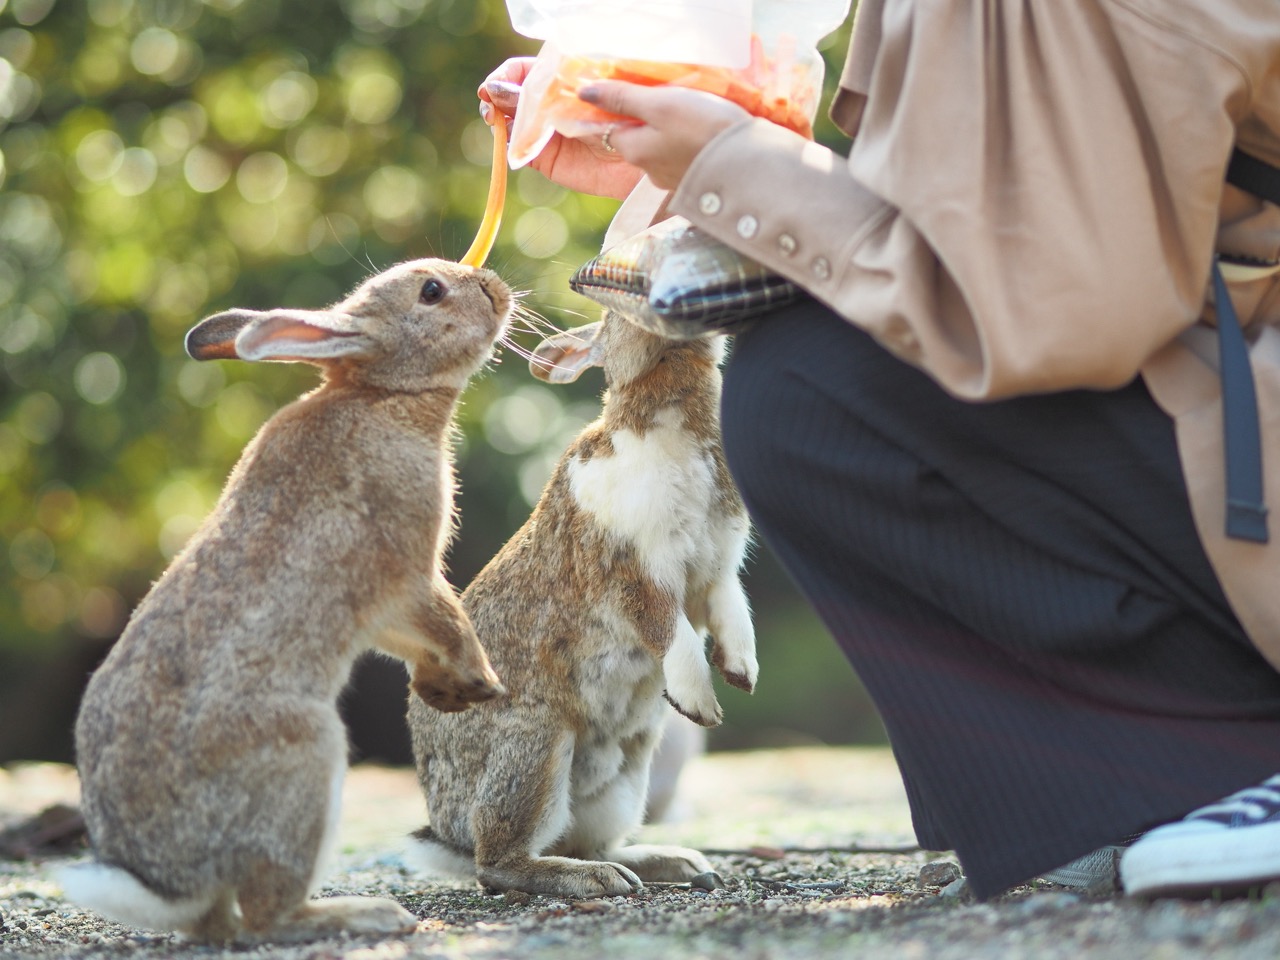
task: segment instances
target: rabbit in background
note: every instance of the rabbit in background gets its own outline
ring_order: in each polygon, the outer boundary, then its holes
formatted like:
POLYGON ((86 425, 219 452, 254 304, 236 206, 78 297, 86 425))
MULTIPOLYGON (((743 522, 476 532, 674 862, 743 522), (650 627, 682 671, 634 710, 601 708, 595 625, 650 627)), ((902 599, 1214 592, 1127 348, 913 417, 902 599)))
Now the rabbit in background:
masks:
POLYGON ((711 658, 730 684, 751 691, 758 673, 750 609, 738 578, 748 543, 749 519, 722 457, 718 417, 723 339, 667 341, 609 313, 603 321, 549 338, 534 353, 530 369, 545 381, 568 382, 590 365, 603 365, 608 389, 601 416, 582 431, 560 460, 528 520, 464 591, 462 601, 509 693, 464 715, 443 716, 411 701, 407 715, 430 824, 417 833, 409 856, 428 872, 475 877, 485 888, 577 897, 629 894, 648 881, 681 882, 711 869, 702 853, 682 847, 626 844, 642 821, 652 758, 670 706, 705 727, 721 722, 704 640, 712 635, 711 658))
POLYGON ((275 414, 247 446, 212 513, 137 608, 123 635, 87 686, 76 725, 77 760, 94 861, 70 866, 59 877, 69 898, 130 926, 180 931, 202 940, 304 939, 344 931, 381 934, 414 930, 416 919, 393 900, 357 897, 310 900, 335 837, 348 745, 336 703, 357 655, 373 647, 408 662, 417 698, 437 710, 460 711, 503 690, 440 564, 452 528, 454 484, 448 436, 457 399, 473 373, 487 361, 512 312, 512 294, 496 274, 437 259, 401 264, 371 279, 328 310, 231 311, 208 317, 188 333, 187 350, 195 359, 291 360, 316 364, 323 372, 323 385, 275 414))

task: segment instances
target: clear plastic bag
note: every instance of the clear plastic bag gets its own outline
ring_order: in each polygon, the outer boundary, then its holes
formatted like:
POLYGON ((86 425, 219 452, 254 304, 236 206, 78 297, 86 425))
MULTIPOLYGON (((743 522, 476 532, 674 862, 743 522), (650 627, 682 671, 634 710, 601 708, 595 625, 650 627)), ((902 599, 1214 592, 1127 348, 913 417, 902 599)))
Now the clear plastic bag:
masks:
POLYGON ((522 89, 520 109, 512 129, 509 162, 512 168, 523 166, 539 154, 555 132, 572 138, 598 134, 619 118, 578 99, 577 90, 594 79, 618 79, 648 85, 684 85, 726 97, 751 112, 810 136, 822 86, 823 62, 816 43, 842 23, 849 10, 848 0, 507 0, 514 28, 521 34, 546 41, 522 89))
POLYGON ((560 49, 574 54, 643 60, 672 61, 740 68, 746 65, 747 47, 753 28, 753 0, 508 0, 507 4, 513 27, 521 35, 554 43, 560 49))

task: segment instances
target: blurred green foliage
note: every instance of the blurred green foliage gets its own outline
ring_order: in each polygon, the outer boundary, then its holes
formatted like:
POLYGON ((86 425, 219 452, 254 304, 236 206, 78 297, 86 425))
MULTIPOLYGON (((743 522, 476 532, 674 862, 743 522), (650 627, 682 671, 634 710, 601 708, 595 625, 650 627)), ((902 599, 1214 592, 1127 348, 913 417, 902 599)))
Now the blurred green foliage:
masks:
MULTIPOLYGON (((207 513, 242 446, 271 412, 315 382, 310 368, 191 362, 182 350, 185 331, 204 314, 227 307, 318 306, 336 299, 370 273, 411 256, 461 256, 479 223, 487 192, 492 136, 477 114, 475 88, 493 65, 537 46, 511 32, 502 0, 0 0, 0 541, 0 729, 38 725, 44 713, 64 727, 81 681, 159 572, 207 513)), ((598 408, 599 378, 559 391, 529 379, 520 358, 510 356, 469 390, 461 416, 462 532, 450 558, 455 580, 463 585, 526 516, 555 457, 598 408)), ((834 647, 765 557, 767 577, 753 577, 756 608, 784 637, 760 631, 765 664, 759 697, 731 705, 729 713, 834 739, 875 736, 878 729, 834 647), (774 677, 790 677, 799 703, 769 699, 774 677), (807 727, 801 704, 821 715, 807 727)), ((524 301, 561 327, 595 318, 593 307, 567 290, 567 275, 594 252, 616 204, 565 192, 528 169, 515 173, 493 265, 527 295, 524 301)), ((843 34, 829 43, 836 59, 844 48, 843 34)))

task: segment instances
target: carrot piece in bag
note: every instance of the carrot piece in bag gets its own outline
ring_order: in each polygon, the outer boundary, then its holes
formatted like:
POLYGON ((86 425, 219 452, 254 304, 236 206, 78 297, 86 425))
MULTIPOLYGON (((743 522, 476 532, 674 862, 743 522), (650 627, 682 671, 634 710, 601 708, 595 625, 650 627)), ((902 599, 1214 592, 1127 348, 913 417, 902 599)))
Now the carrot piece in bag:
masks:
POLYGON ((795 66, 793 45, 780 44, 779 57, 768 57, 758 37, 753 37, 750 63, 742 69, 643 60, 599 58, 563 54, 549 43, 545 44, 525 82, 512 134, 510 164, 515 169, 533 160, 556 132, 568 137, 587 136, 622 118, 579 100, 576 92, 595 79, 615 79, 646 86, 674 85, 707 91, 735 102, 754 115, 764 117, 812 139, 813 129, 807 115, 817 99, 810 80, 795 66))

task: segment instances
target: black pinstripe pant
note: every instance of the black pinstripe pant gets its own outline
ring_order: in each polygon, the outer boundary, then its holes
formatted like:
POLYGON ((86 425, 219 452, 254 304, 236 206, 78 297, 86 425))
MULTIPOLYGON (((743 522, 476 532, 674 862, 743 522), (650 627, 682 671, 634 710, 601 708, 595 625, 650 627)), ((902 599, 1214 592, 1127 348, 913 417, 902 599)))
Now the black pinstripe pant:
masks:
POLYGON ((726 376, 723 410, 726 453, 759 531, 822 617, 877 703, 905 779, 917 835, 926 848, 956 850, 978 895, 988 895, 1280 771, 1280 677, 1248 642, 1231 612, 1194 533, 1170 423, 1139 382, 1116 392, 1072 392, 983 404, 962 403, 824 308, 811 302, 773 315, 736 337, 726 376))

